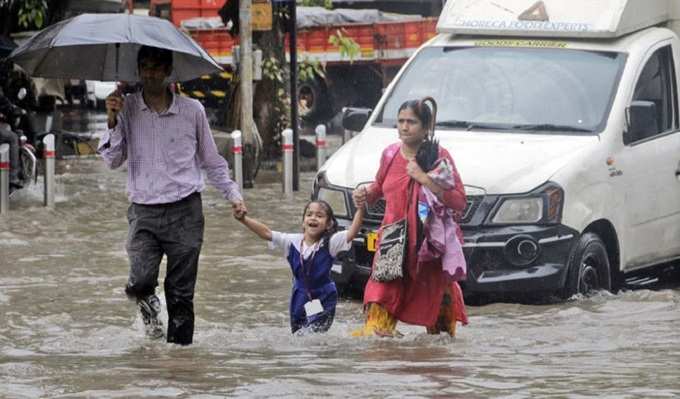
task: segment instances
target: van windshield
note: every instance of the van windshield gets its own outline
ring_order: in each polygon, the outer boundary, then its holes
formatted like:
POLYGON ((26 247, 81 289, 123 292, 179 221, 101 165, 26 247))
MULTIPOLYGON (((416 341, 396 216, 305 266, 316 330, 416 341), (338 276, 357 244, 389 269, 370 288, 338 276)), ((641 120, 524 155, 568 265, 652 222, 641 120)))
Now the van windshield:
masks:
POLYGON ((434 47, 423 49, 408 67, 378 114, 376 125, 395 127, 398 107, 407 100, 432 96, 438 104, 437 130, 464 129, 473 131, 544 132, 564 134, 592 134, 601 131, 604 127, 625 60, 625 55, 621 53, 557 49, 473 47, 434 47))

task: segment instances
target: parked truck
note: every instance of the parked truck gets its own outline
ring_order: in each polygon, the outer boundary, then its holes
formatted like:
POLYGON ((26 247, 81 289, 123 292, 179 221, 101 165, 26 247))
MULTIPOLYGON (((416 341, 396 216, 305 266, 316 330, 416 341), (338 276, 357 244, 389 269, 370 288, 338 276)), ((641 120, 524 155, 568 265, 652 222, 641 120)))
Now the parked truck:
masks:
MULTIPOLYGON (((325 66, 324 76, 316 75, 314 79, 298 82, 298 88, 301 112, 305 125, 313 127, 323 122, 336 131, 341 129, 341 110, 346 106, 373 107, 377 103, 383 90, 410 56, 421 45, 435 35, 436 17, 383 13, 379 10, 328 10, 318 7, 298 7, 297 49, 299 62, 319 63, 325 66), (351 39, 359 45, 359 52, 354 59, 341 55, 339 46, 331 44, 330 37, 338 34, 351 39)), ((226 26, 210 27, 214 22, 209 18, 218 19, 217 12, 225 4, 225 0, 152 0, 150 4, 150 14, 168 19, 178 26, 182 27, 218 62, 228 71, 220 77, 208 77, 189 84, 187 94, 202 100, 209 106, 219 106, 228 98, 226 81, 231 78, 234 46, 238 45, 238 38, 231 36, 226 26)), ((288 38, 284 48, 289 49, 288 38)), ((416 1, 420 5, 429 2, 416 1)))
MULTIPOLYGON (((435 137, 451 153, 465 185, 468 205, 459 223, 464 233, 463 247, 469 270, 463 291, 469 296, 492 294, 538 294, 568 298, 577 293, 588 294, 598 290, 617 290, 628 276, 661 265, 672 265, 680 259, 680 120, 678 79, 680 70, 680 41, 678 37, 679 0, 504 0, 449 0, 439 19, 436 36, 414 54, 391 83, 374 110, 348 109, 344 127, 361 132, 334 154, 317 173, 312 195, 330 202, 341 224, 348 225, 355 210, 350 194, 357 184, 374 179, 382 149, 398 140, 396 125, 397 109, 405 100, 433 96, 439 105, 435 137)), ((385 204, 381 201, 368 208, 362 236, 356 239, 348 258, 334 266, 334 279, 339 286, 362 288, 370 275, 375 243, 385 204)))

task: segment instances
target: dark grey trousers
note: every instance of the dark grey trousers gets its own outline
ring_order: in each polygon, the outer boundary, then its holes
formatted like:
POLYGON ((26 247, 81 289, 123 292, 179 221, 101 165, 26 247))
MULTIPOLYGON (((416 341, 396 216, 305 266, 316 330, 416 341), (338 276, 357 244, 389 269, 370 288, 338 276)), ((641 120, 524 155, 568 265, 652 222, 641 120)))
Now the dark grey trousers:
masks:
POLYGON ((131 204, 128 210, 129 233, 126 247, 130 264, 129 278, 125 291, 130 298, 139 299, 155 293, 155 289, 158 284, 159 268, 163 255, 167 255, 167 271, 164 285, 168 314, 167 342, 187 345, 192 343, 194 326, 193 300, 200 252, 203 240, 204 220, 200 193, 195 193, 175 203, 156 205, 131 204))

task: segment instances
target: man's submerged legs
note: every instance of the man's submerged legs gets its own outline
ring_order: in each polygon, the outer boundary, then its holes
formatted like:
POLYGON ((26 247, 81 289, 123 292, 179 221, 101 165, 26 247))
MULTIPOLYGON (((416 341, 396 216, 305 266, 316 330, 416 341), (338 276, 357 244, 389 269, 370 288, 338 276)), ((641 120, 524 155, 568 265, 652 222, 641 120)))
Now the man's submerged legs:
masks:
POLYGON ((157 241, 155 228, 158 212, 148 207, 142 207, 132 204, 128 210, 129 232, 126 248, 128 253, 130 264, 129 278, 125 290, 128 297, 135 300, 142 316, 147 336, 155 339, 163 337, 164 333, 162 323, 159 318, 161 307, 159 299, 155 294, 155 288, 158 284, 158 278, 159 268, 163 253, 157 241))
POLYGON ((146 335, 153 339, 158 339, 164 336, 163 324, 159 317, 161 310, 161 305, 158 297, 154 294, 137 300, 144 324, 146 335))
POLYGON ((164 285, 168 314, 168 321, 167 342, 183 345, 188 345, 193 342, 194 324, 194 316, 193 301, 200 253, 203 240, 204 220, 200 195, 194 194, 175 206, 168 209, 164 219, 164 233, 161 245, 167 256, 167 271, 164 285))

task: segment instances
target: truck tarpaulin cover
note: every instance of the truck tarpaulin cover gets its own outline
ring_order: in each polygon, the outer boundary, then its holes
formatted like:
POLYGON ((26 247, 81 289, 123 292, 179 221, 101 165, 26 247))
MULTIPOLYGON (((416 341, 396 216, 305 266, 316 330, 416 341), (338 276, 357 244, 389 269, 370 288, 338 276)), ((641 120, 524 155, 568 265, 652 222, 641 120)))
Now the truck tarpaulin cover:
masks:
MULTIPOLYGON (((376 9, 344 9, 340 8, 331 10, 326 9, 322 7, 296 7, 297 28, 302 29, 320 26, 331 26, 355 23, 367 23, 416 20, 422 17, 419 15, 408 15, 382 12, 376 9)), ((238 35, 239 24, 238 11, 239 4, 238 0, 227 0, 218 13, 224 23, 232 36, 238 35)), ((211 24, 215 21, 202 21, 198 18, 189 22, 193 26, 211 24)))
POLYGON ((418 15, 408 15, 388 13, 373 9, 337 9, 329 10, 322 7, 297 7, 297 27, 301 29, 319 26, 330 26, 357 23, 369 24, 379 22, 387 22, 417 20, 422 18, 418 15))

